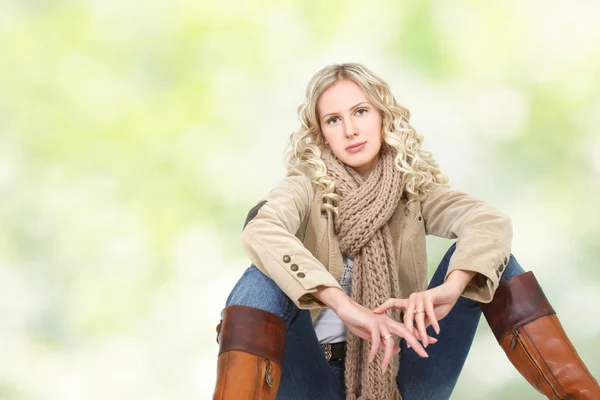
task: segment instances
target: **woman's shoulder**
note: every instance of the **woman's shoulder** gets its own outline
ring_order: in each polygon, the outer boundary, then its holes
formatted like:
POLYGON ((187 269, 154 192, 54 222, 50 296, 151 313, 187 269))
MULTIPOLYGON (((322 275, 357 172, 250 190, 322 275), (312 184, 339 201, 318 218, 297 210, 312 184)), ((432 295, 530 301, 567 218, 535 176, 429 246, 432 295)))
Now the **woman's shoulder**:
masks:
POLYGON ((312 176, 312 170, 311 166, 304 163, 300 163, 290 168, 287 173, 279 183, 270 190, 268 197, 278 197, 282 196, 286 197, 290 196, 299 199, 311 201, 314 197, 316 190, 316 185, 313 181, 312 176))
POLYGON ((311 177, 315 174, 315 167, 306 162, 302 162, 295 165, 291 167, 288 171, 287 176, 302 176, 307 178, 312 181, 311 177))
POLYGON ((302 185, 315 188, 316 184, 314 177, 316 176, 316 172, 315 167, 308 163, 304 162, 295 165, 288 170, 286 179, 287 178, 297 182, 302 185))

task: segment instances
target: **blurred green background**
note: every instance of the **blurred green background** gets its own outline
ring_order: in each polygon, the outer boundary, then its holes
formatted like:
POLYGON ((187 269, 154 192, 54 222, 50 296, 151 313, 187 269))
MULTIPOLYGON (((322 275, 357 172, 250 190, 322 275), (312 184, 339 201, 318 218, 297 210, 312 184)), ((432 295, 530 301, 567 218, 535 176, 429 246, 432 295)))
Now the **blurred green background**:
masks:
MULTIPOLYGON (((357 2, 297 1, 230 1, 2 0, 0 10, 0 400, 211 399, 216 361, 215 327, 227 293, 248 263, 238 239, 247 211, 284 176, 283 157, 288 135, 298 127, 296 112, 308 80, 319 68, 334 62, 360 61, 388 80, 398 100, 413 112, 412 122, 455 187, 494 204, 512 217, 515 231, 514 252, 524 268, 534 270, 579 351, 595 376, 600 376, 600 114, 600 2, 590 0, 357 2)), ((483 321, 453 399, 540 399, 510 365, 483 321)), ((433 270, 451 241, 430 238, 430 266, 433 270)))

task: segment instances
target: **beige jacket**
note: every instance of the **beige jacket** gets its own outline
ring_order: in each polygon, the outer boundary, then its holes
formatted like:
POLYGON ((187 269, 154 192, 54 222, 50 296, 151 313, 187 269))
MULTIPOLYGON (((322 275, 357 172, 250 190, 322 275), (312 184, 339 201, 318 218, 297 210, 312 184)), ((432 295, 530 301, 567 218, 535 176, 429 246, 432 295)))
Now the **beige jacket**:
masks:
MULTIPOLYGON (((242 242, 246 252, 254 265, 277 283, 286 295, 301 309, 310 309, 314 320, 324 305, 310 294, 319 286, 338 287, 343 267, 342 256, 331 219, 320 211, 322 189, 312 182, 308 175, 307 166, 301 165, 293 168, 284 180, 250 211, 242 236, 242 242)), ((509 218, 491 206, 470 196, 439 185, 433 185, 425 200, 415 201, 408 208, 403 199, 388 224, 395 247, 401 297, 406 298, 413 292, 427 290, 428 268, 426 249, 426 235, 433 235, 445 238, 458 238, 457 247, 450 261, 448 274, 456 269, 478 272, 462 294, 467 297, 480 302, 491 301, 511 252, 512 226, 509 218)))

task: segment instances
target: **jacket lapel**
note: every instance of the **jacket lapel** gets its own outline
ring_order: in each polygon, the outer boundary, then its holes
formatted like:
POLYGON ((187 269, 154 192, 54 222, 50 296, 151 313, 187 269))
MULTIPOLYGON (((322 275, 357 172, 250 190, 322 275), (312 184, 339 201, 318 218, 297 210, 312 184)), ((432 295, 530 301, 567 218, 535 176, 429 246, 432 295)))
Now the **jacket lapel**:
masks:
POLYGON ((343 260, 339 244, 334 228, 333 215, 328 209, 327 216, 327 231, 329 251, 329 257, 328 266, 329 272, 333 275, 336 280, 340 281, 343 268, 343 260))
POLYGON ((388 224, 391 234, 392 238, 392 242, 395 250, 395 257, 396 263, 398 263, 401 251, 402 243, 402 233, 404 226, 403 226, 405 218, 405 201, 401 200, 398 205, 388 224))

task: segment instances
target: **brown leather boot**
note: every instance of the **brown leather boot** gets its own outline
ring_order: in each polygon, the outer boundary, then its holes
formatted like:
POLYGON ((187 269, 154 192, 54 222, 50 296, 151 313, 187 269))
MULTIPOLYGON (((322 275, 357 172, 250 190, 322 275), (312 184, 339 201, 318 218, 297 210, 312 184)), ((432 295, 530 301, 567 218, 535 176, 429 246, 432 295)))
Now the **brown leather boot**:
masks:
POLYGON ((532 386, 550 399, 591 400, 600 399, 600 387, 577 353, 532 272, 526 272, 500 284, 490 304, 480 304, 483 312, 497 340, 513 365, 532 386))
POLYGON ((227 307, 223 310, 221 323, 217 326, 218 335, 217 340, 220 346, 218 361, 217 380, 213 400, 275 400, 279 388, 284 351, 286 330, 286 323, 276 315, 256 308, 236 305, 227 307))

